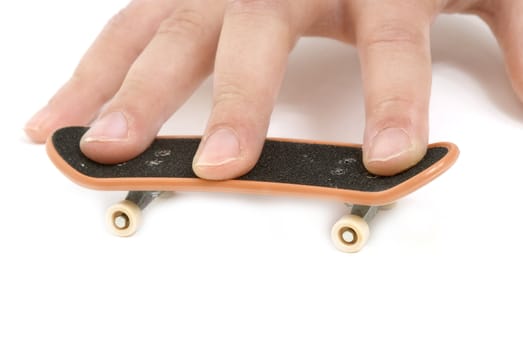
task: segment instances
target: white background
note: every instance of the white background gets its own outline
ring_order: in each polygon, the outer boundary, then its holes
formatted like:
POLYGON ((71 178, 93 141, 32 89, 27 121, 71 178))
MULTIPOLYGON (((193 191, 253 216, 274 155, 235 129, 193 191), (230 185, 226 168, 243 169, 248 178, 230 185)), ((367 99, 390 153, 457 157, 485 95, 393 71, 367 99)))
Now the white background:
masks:
MULTIPOLYGON (((96 192, 79 187, 62 176, 48 160, 43 147, 29 143, 22 131, 25 122, 70 75, 80 56, 104 24, 127 1, 3 1, 0 7, 1 45, 0 68, 2 225, 0 231, 0 349, 296 349, 397 348, 410 349, 474 348, 522 349, 523 315, 521 268, 523 261, 523 228, 520 208, 523 189, 520 160, 523 147, 523 109, 510 88, 496 42, 484 24, 472 17, 448 16, 438 18, 433 29, 434 80, 431 107, 431 141, 454 141, 462 151, 457 164, 445 175, 401 201, 394 210, 380 213, 372 224, 373 236, 362 252, 353 255, 337 252, 329 241, 330 226, 346 211, 341 203, 303 199, 204 193, 183 193, 149 207, 140 233, 127 240, 110 235, 104 223, 105 207, 123 198, 124 193, 96 192)), ((356 50, 326 39, 303 39, 292 55, 287 77, 274 114, 269 134, 277 136, 360 142, 363 124, 362 92, 356 50)), ((163 133, 201 134, 210 110, 211 85, 208 81, 164 128, 163 133)))

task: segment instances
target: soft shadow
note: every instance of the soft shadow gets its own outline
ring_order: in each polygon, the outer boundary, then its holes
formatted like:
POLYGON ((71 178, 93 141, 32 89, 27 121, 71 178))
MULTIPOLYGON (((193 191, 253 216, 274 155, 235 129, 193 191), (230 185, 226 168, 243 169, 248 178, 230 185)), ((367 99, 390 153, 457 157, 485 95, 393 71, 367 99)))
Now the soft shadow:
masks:
POLYGON ((478 82, 488 99, 506 115, 521 122, 523 114, 523 106, 512 89, 510 82, 505 69, 503 55, 493 35, 487 25, 478 18, 472 16, 454 15, 445 15, 438 18, 432 29, 432 46, 433 68, 436 75, 438 67, 445 66, 454 67, 467 74, 478 82))
POLYGON ((319 38, 306 38, 301 40, 291 55, 285 80, 282 87, 273 118, 273 123, 283 123, 282 130, 286 128, 304 137, 316 139, 361 142, 364 124, 364 108, 359 63, 357 53, 353 47, 336 41, 319 38))
MULTIPOLYGON (((269 132, 271 136, 297 137, 336 141, 361 142, 364 128, 364 103, 358 55, 355 48, 346 44, 322 38, 302 38, 291 54, 283 85, 275 107, 269 132)), ((439 17, 433 26, 431 36, 434 71, 437 75, 439 67, 452 67, 467 74, 478 82, 488 99, 505 114, 522 122, 523 107, 513 91, 504 68, 503 57, 495 39, 486 25, 474 16, 444 15, 439 17)), ((212 88, 212 76, 196 92, 190 99, 163 128, 164 133, 186 133, 197 134, 202 133, 211 110, 212 88)))

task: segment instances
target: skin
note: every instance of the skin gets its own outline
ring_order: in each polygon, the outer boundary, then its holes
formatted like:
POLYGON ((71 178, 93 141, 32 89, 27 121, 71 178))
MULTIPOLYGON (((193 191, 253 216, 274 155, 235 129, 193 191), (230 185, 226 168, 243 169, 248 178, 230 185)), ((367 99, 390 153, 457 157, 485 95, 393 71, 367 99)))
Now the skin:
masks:
POLYGON ((81 149, 89 158, 105 164, 125 161, 141 153, 151 142, 165 121, 172 116, 208 75, 214 74, 213 107, 202 142, 194 159, 193 168, 197 175, 203 178, 218 180, 237 177, 249 171, 257 161, 267 132, 270 116, 283 79, 289 54, 298 39, 303 36, 322 36, 342 41, 357 47, 360 57, 365 98, 366 118, 363 150, 365 166, 372 172, 382 175, 392 175, 410 167, 421 159, 425 153, 428 140, 428 111, 431 83, 430 26, 437 15, 443 13, 468 13, 480 16, 491 28, 504 52, 507 70, 516 94, 523 99, 523 22, 519 20, 523 14, 523 1, 519 0, 135 0, 111 19, 81 60, 73 75, 44 107, 25 125, 26 134, 36 142, 43 142, 57 128, 72 125, 93 125, 81 142, 81 149))

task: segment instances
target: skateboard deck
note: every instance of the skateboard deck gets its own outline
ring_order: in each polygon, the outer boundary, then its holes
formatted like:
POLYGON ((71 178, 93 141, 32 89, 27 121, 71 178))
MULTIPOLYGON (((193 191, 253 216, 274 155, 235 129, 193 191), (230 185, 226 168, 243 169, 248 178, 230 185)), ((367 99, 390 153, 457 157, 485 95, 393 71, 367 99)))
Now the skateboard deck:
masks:
POLYGON ((98 190, 122 190, 131 191, 126 201, 111 209, 110 222, 120 235, 131 235, 136 229, 136 225, 131 222, 146 205, 162 191, 210 191, 317 197, 340 201, 354 205, 352 214, 344 218, 333 229, 332 235, 337 247, 345 251, 358 251, 366 241, 368 226, 365 221, 370 219, 380 207, 393 203, 439 176, 455 162, 459 153, 458 149, 453 143, 438 143, 430 145, 424 158, 412 168, 393 176, 377 176, 368 172, 363 165, 361 145, 337 143, 325 143, 307 140, 267 139, 258 163, 249 173, 236 179, 223 181, 211 181, 198 178, 192 170, 192 161, 200 141, 200 137, 158 137, 147 150, 134 159, 116 165, 105 165, 94 162, 83 155, 79 146, 79 141, 88 128, 81 127, 68 127, 55 132, 47 141, 47 152, 54 164, 71 180, 82 186, 98 190))

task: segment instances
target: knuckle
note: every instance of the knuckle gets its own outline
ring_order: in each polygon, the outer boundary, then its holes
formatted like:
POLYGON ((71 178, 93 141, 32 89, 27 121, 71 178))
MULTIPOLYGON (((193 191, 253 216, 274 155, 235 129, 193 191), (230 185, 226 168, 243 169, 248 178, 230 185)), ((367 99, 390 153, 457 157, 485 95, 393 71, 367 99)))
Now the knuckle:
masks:
POLYGON ((72 87, 78 91, 85 91, 89 93, 91 99, 101 103, 104 103, 113 97, 112 91, 107 88, 109 84, 106 79, 93 79, 97 74, 92 70, 87 67, 82 67, 80 66, 75 69, 68 82, 72 87))
POLYGON ((178 36, 188 36, 192 37, 200 35, 205 31, 205 15, 200 11, 187 8, 181 8, 176 10, 166 19, 161 24, 157 32, 158 35, 178 36))
POLYGON ((244 103, 249 100, 249 99, 244 89, 237 82, 231 81, 223 81, 215 85, 216 95, 214 99, 214 103, 215 107, 223 105, 239 104, 244 103))
POLYGON ((133 19, 132 17, 130 5, 119 11, 109 19, 104 29, 105 32, 124 31, 130 30, 130 28, 133 19))
POLYGON ((492 4, 499 8, 499 5, 502 5, 506 2, 499 3, 499 1, 485 0, 480 1, 462 0, 447 0, 443 1, 440 1, 440 8, 444 9, 447 12, 469 12, 470 10, 474 10, 480 8, 492 8, 492 4))
POLYGON ((393 96, 388 96, 377 100, 374 106, 374 112, 385 112, 393 107, 396 109, 400 107, 404 108, 411 105, 413 101, 401 96, 397 95, 391 95, 393 96))
POLYGON ((415 100, 402 96, 396 95, 393 95, 377 99, 371 108, 370 113, 375 122, 383 127, 392 121, 396 122, 400 121, 409 123, 415 116, 422 114, 423 109, 420 103, 416 103, 415 100))
POLYGON ((227 9, 229 13, 243 15, 257 15, 280 14, 287 14, 289 10, 289 5, 287 1, 281 0, 228 0, 228 5, 227 9))
POLYGON ((122 43, 127 43, 129 46, 128 56, 135 57, 143 50, 143 46, 136 42, 130 42, 128 38, 130 33, 136 30, 135 28, 136 16, 136 10, 132 7, 138 4, 136 0, 126 7, 122 9, 109 20, 100 34, 99 40, 109 46, 119 47, 120 48, 126 46, 122 43))
MULTIPOLYGON (((148 80, 142 74, 138 72, 134 72, 134 74, 128 76, 123 83, 119 93, 123 95, 130 92, 135 93, 141 92, 142 93, 146 93, 152 89, 149 83, 148 85, 148 80)), ((158 94, 159 87, 156 87, 157 92, 158 94)))
POLYGON ((390 21, 381 24, 371 29, 368 34, 363 37, 360 43, 367 47, 372 47, 391 46, 399 48, 416 46, 414 47, 424 46, 426 41, 426 35, 424 31, 414 26, 406 26, 404 22, 396 21, 390 21))

